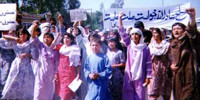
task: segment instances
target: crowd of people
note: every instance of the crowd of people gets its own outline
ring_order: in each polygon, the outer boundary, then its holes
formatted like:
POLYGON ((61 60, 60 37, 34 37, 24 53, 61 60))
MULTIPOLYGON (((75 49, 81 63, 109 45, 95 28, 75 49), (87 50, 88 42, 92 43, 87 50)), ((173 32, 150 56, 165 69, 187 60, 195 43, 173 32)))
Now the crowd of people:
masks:
POLYGON ((72 27, 67 28, 64 22, 64 17, 60 13, 56 19, 52 18, 48 22, 44 17, 40 21, 35 20, 27 30, 22 24, 18 24, 16 31, 11 30, 7 31, 2 31, 2 36, 0 39, 0 67, 1 83, 0 85, 1 99, 6 100, 148 100, 157 100, 159 96, 162 96, 163 100, 170 100, 171 97, 175 100, 200 100, 200 81, 199 66, 200 53, 197 52, 200 50, 200 33, 197 29, 195 18, 196 18, 196 13, 194 8, 188 8, 186 11, 190 18, 187 26, 176 21, 172 26, 172 37, 167 35, 167 30, 163 28, 156 28, 152 27, 149 31, 145 29, 143 22, 139 21, 135 22, 133 27, 124 28, 122 18, 124 14, 121 11, 118 17, 119 23, 118 29, 105 30, 101 31, 90 31, 90 25, 82 26, 82 22, 78 21, 74 22, 72 27), (74 79, 81 79, 82 83, 77 91, 73 92, 68 86, 74 79))

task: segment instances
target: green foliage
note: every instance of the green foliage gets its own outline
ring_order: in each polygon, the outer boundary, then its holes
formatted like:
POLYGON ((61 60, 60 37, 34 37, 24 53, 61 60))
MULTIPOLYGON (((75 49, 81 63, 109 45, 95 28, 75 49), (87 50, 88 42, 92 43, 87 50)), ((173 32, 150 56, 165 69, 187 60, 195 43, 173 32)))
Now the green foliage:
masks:
MULTIPOLYGON (((81 4, 79 0, 24 0, 22 6, 18 9, 20 13, 40 14, 43 14, 47 12, 51 12, 52 16, 56 18, 58 14, 58 12, 62 14, 64 17, 64 22, 69 25, 71 26, 73 24, 70 21, 70 19, 69 10, 74 9, 75 9, 79 8, 81 4)), ((98 29, 102 30, 103 28, 103 16, 102 12, 98 11, 97 11, 93 13, 87 13, 87 21, 83 21, 85 22, 82 24, 87 25, 87 24, 91 25, 92 30, 98 29)), ((3 0, 6 2, 10 3, 14 3, 18 4, 18 0, 3 0)), ((103 8, 103 5, 102 6, 103 8)))
POLYGON ((91 25, 91 29, 94 30, 96 29, 103 30, 103 13, 99 11, 94 12, 96 13, 88 14, 87 19, 88 19, 86 23, 87 24, 91 25))

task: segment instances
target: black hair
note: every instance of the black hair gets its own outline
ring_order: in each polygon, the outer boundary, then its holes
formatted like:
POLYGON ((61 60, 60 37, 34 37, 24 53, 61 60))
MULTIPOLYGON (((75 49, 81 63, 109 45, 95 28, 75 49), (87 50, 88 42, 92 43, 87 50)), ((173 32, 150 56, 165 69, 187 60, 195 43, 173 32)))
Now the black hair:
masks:
POLYGON ((52 25, 56 25, 57 22, 55 18, 50 18, 50 22, 52 19, 53 23, 50 24, 52 25))
POLYGON ((44 17, 40 19, 40 22, 46 21, 46 18, 44 17))
POLYGON ((143 28, 144 30, 144 25, 142 21, 138 21, 134 23, 134 27, 137 28, 143 28))
MULTIPOLYGON (((72 34, 68 33, 66 33, 63 35, 63 39, 64 39, 64 37, 65 35, 71 39, 71 45, 76 44, 75 39, 75 38, 72 34)), ((62 41, 63 41, 63 40, 62 40, 62 41)))
POLYGON ((160 29, 159 28, 155 28, 152 30, 154 30, 159 34, 161 41, 162 39, 162 34, 160 29))
POLYGON ((116 37, 115 37, 119 42, 120 40, 120 35, 117 29, 116 29, 112 30, 112 31, 116 37))
POLYGON ((38 37, 41 35, 41 31, 39 27, 38 27, 34 30, 38 32, 39 32, 38 37))
POLYGON ((92 37, 96 38, 100 40, 101 36, 100 38, 100 35, 94 32, 95 33, 91 33, 88 37, 88 40, 91 41, 90 38, 91 37, 92 37))
POLYGON ((118 41, 116 37, 111 37, 107 39, 108 43, 110 41, 114 41, 117 45, 118 41))
POLYGON ((90 42, 90 46, 93 42, 96 43, 100 43, 98 44, 102 45, 102 41, 99 39, 95 39, 91 41, 90 42))
POLYGON ((28 41, 29 40, 31 35, 29 33, 26 29, 26 27, 25 29, 24 27, 20 29, 17 33, 18 39, 20 37, 20 33, 25 34, 28 36, 26 40, 28 41))
POLYGON ((117 48, 123 51, 123 47, 121 43, 120 42, 121 38, 119 33, 117 29, 113 29, 115 30, 112 30, 116 37, 108 37, 111 38, 115 38, 116 40, 116 48, 117 48))
POLYGON ((22 19, 22 16, 19 14, 17 14, 17 19, 22 19))
POLYGON ((82 33, 80 29, 78 28, 77 27, 78 31, 78 34, 76 35, 78 35, 82 33))
MULTIPOLYGON (((54 40, 54 37, 52 33, 47 32, 47 33, 44 34, 44 36, 48 35, 49 36, 53 39, 51 40, 54 40)), ((44 38, 44 37, 43 36, 43 38, 44 38)))
POLYGON ((172 26, 172 30, 174 26, 178 25, 179 26, 184 30, 186 30, 186 26, 182 23, 176 22, 178 23, 174 23, 172 26))

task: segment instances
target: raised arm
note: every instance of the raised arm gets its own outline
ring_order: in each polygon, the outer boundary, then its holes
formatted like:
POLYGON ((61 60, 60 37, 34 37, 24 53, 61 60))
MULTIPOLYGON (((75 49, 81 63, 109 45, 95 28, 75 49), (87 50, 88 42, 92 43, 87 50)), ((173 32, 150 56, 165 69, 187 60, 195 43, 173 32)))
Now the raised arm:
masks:
POLYGON ((37 37, 36 30, 36 28, 39 26, 35 23, 33 23, 33 27, 31 31, 31 36, 33 39, 37 37))
POLYGON ((122 39, 125 43, 125 44, 127 47, 130 43, 130 38, 128 34, 127 35, 123 26, 122 19, 123 14, 121 11, 118 18, 119 22, 119 33, 122 39))
POLYGON ((187 31, 193 38, 194 39, 195 38, 198 33, 199 35, 198 29, 197 31, 196 17, 196 13, 194 8, 189 8, 187 9, 186 10, 187 14, 190 16, 190 20, 188 24, 187 31))
POLYGON ((49 47, 53 49, 55 46, 59 37, 60 37, 60 33, 58 32, 55 38, 52 42, 51 46, 49 47))
POLYGON ((6 39, 14 40, 18 42, 20 40, 18 39, 20 38, 9 35, 3 35, 2 37, 6 39))
POLYGON ((77 28, 78 24, 79 26, 79 21, 75 21, 73 25, 73 28, 77 28))
POLYGON ((123 25, 122 18, 124 14, 122 13, 124 12, 120 12, 119 15, 118 19, 119 21, 119 27, 123 27, 123 25))
POLYGON ((190 16, 190 20, 189 25, 194 27, 196 24, 196 13, 194 8, 190 8, 186 9, 187 14, 190 16))
POLYGON ((73 29, 75 29, 72 31, 75 31, 71 33, 76 37, 79 33, 78 30, 79 21, 75 21, 73 25, 73 29))

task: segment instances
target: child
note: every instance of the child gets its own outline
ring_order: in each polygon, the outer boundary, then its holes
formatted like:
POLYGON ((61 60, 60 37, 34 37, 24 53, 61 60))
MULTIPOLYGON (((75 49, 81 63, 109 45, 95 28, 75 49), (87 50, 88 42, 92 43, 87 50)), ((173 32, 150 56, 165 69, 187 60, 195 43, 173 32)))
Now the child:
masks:
POLYGON ((37 70, 35 78, 34 95, 34 100, 52 100, 55 89, 54 77, 57 71, 58 61, 58 52, 54 50, 53 49, 52 44, 54 44, 56 42, 58 35, 54 41, 54 39, 53 34, 49 33, 45 33, 43 38, 44 42, 45 43, 40 42, 38 38, 33 42, 38 43, 36 44, 40 54, 39 58, 37 62, 37 65, 33 67, 37 67, 37 70))
MULTIPOLYGON (((16 57, 12 63, 10 71, 4 88, 2 94, 2 98, 0 99, 9 99, 28 100, 32 100, 33 98, 34 83, 35 81, 31 63, 31 59, 32 59, 36 60, 38 57, 38 52, 36 48, 36 47, 29 42, 30 35, 28 31, 24 28, 23 28, 19 30, 18 34, 18 38, 14 37, 12 38, 18 42, 14 42, 13 46, 11 47, 14 49, 16 56, 16 57)), ((9 37, 6 36, 4 37, 9 39, 9 37)), ((11 37, 10 39, 12 39, 11 37)))
POLYGON ((59 50, 59 54, 60 58, 58 68, 58 72, 56 78, 57 76, 57 82, 56 87, 58 95, 61 97, 61 100, 70 100, 70 98, 74 98, 74 94, 75 95, 68 87, 68 86, 76 77, 80 78, 79 77, 79 73, 80 67, 79 68, 80 58, 80 49, 78 45, 76 45, 74 36, 72 34, 66 33, 63 38, 63 45, 58 46, 57 45, 56 50, 59 50), (76 68, 77 70, 77 76, 76 75, 76 68))
POLYGON ((119 18, 119 28, 120 34, 123 40, 127 47, 127 58, 125 70, 125 74, 123 88, 122 100, 145 100, 146 97, 145 96, 146 87, 150 82, 151 76, 152 78, 151 71, 151 57, 149 49, 147 45, 147 44, 144 43, 144 37, 142 31, 138 28, 132 28, 132 29, 129 34, 131 35, 126 34, 122 23, 122 19, 123 13, 120 13, 119 18))
POLYGON ((113 67, 111 78, 110 77, 108 86, 109 90, 110 91, 113 98, 113 100, 121 100, 122 96, 123 80, 123 73, 120 68, 125 66, 125 58, 123 52, 116 47, 117 41, 117 39, 115 38, 109 38, 108 40, 108 44, 109 48, 107 52, 107 55, 111 63, 112 69, 113 67))
POLYGON ((86 79, 87 79, 89 87, 88 90, 87 94, 85 98, 85 100, 110 100, 107 95, 109 94, 107 90, 108 88, 108 77, 109 77, 111 73, 111 68, 112 70, 108 57, 106 55, 100 52, 101 44, 100 40, 94 39, 96 40, 91 41, 91 48, 93 52, 92 54, 88 56, 85 62, 84 69, 84 74, 86 79))

